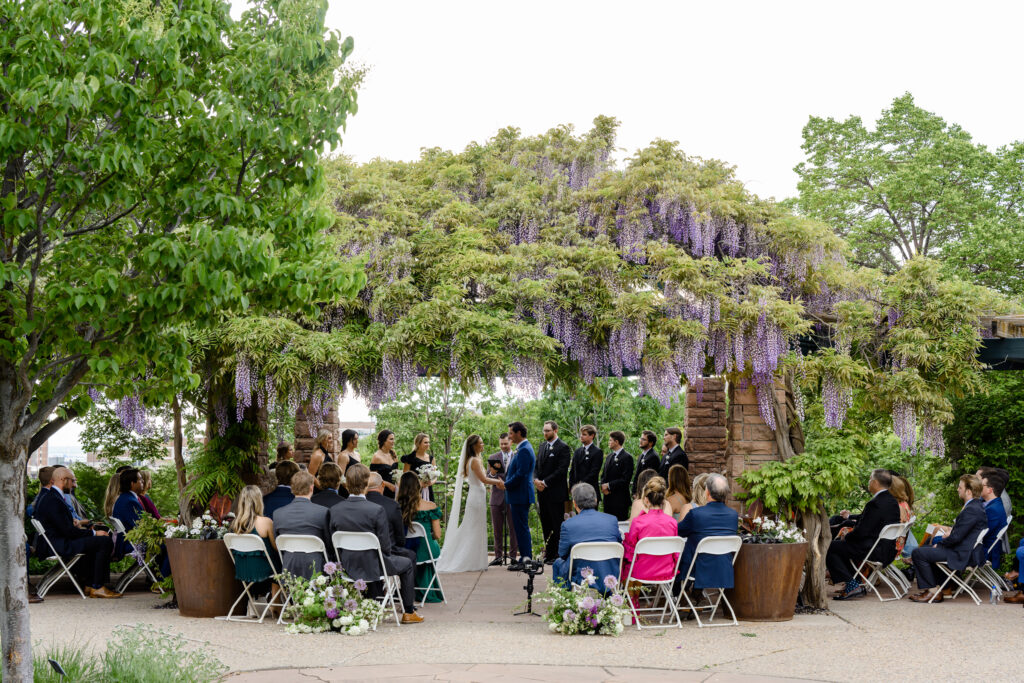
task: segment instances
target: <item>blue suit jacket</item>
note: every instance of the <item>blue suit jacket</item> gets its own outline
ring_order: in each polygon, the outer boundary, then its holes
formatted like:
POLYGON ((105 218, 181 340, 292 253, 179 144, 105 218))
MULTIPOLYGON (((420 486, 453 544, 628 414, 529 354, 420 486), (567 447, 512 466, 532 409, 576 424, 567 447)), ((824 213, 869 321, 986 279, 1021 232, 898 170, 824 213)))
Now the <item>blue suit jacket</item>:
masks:
POLYGON ((531 444, 525 439, 519 443, 515 456, 510 463, 505 477, 506 497, 506 502, 512 505, 520 505, 533 504, 535 500, 533 478, 536 462, 536 457, 531 444))
POLYGON ((263 496, 264 511, 262 515, 272 519, 275 511, 291 503, 295 497, 292 493, 290 487, 286 486, 278 485, 275 490, 263 496))
MULTIPOLYGON (((988 531, 984 543, 986 549, 993 544, 998 533, 1006 525, 1007 517, 1001 498, 995 498, 991 501, 983 502, 987 519, 988 531)), ((1003 550, 1003 545, 1001 541, 989 552, 987 558, 995 569, 999 569, 1002 560, 1003 550)))
MULTIPOLYGON (((127 531, 133 530, 139 519, 146 512, 134 494, 128 492, 120 494, 113 507, 111 516, 121 521, 127 531)), ((131 544, 122 536, 117 537, 114 553, 117 557, 123 556, 125 552, 131 549, 131 544)))
POLYGON ((971 498, 957 516, 949 534, 941 538, 938 543, 950 551, 947 561, 948 566, 955 571, 963 571, 968 565, 977 564, 984 561, 984 554, 985 542, 974 552, 975 543, 980 532, 987 529, 987 517, 982 501, 977 498, 971 498))
MULTIPOLYGON (((681 576, 685 576, 693 559, 697 546, 702 539, 712 536, 736 536, 738 527, 738 513, 721 502, 712 501, 705 505, 693 508, 677 526, 679 536, 687 538, 680 564, 679 571, 681 576)), ((732 555, 722 555, 718 556, 702 555, 698 560, 694 568, 694 587, 699 589, 704 588, 732 588, 734 584, 732 555)))
MULTIPOLYGON (((555 560, 552 570, 554 580, 561 579, 568 582, 569 559, 571 548, 577 544, 587 542, 621 542, 617 517, 595 510, 585 510, 562 523, 558 550, 559 558, 555 560)), ((609 574, 619 578, 620 564, 616 560, 584 561, 577 560, 573 567, 572 583, 582 583, 581 571, 586 566, 591 566, 598 581, 594 587, 604 592, 603 579, 609 574)))

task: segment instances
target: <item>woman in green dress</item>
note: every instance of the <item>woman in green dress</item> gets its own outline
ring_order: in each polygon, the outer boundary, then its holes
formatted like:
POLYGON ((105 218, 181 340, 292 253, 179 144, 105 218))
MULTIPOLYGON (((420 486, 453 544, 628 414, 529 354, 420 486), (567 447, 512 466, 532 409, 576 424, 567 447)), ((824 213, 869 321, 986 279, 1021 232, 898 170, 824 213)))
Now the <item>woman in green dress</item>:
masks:
MULTIPOLYGON (((417 563, 429 560, 432 555, 435 560, 440 556, 440 547, 438 543, 441 537, 440 521, 442 517, 441 513, 434 502, 422 498, 420 480, 414 472, 406 472, 400 479, 397 495, 407 532, 413 522, 419 522, 427 533, 427 537, 421 540, 416 548, 417 563)), ((427 591, 435 575, 434 567, 430 564, 418 564, 415 572, 417 596, 425 592, 423 602, 435 603, 444 601, 442 595, 436 586, 427 591)))
POLYGON ((272 564, 268 565, 266 555, 258 551, 232 551, 235 562, 235 573, 238 580, 245 582, 256 581, 254 595, 263 594, 271 585, 272 595, 276 595, 280 587, 275 583, 271 584, 272 577, 281 571, 280 556, 276 548, 273 520, 263 515, 263 501, 260 489, 256 486, 247 486, 239 493, 236 515, 230 527, 231 533, 242 534, 254 534, 262 539, 272 564))

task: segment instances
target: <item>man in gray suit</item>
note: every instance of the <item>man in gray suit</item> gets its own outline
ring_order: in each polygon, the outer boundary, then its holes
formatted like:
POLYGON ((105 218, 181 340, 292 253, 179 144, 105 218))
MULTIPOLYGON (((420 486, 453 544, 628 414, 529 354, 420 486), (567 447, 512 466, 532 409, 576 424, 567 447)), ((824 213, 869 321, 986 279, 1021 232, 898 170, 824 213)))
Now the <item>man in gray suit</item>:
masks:
MULTIPOLYGON (((305 471, 299 471, 291 479, 291 490, 295 497, 292 502, 278 509, 273 513, 274 531, 277 536, 284 534, 294 534, 315 536, 323 540, 327 548, 331 546, 329 526, 330 516, 328 509, 311 501, 313 490, 314 476, 305 471)), ((324 556, 319 553, 298 553, 284 552, 283 557, 283 568, 296 576, 310 578, 314 571, 323 572, 324 556)))
MULTIPOLYGON (((518 557, 518 549, 515 534, 511 524, 511 517, 509 505, 505 502, 505 492, 496 486, 491 487, 490 502, 491 517, 494 537, 494 551, 495 559, 491 561, 490 565, 502 565, 506 556, 504 550, 505 533, 509 535, 509 556, 513 560, 518 557)), ((489 476, 503 480, 509 462, 513 454, 510 440, 507 433, 502 433, 499 438, 500 451, 488 457, 489 476)))
MULTIPOLYGON (((346 470, 346 487, 349 491, 349 497, 333 506, 330 511, 330 531, 372 532, 379 540, 387 575, 398 575, 400 582, 400 589, 404 612, 401 623, 406 624, 423 622, 423 618, 415 613, 415 562, 407 557, 397 553, 392 543, 392 534, 387 515, 382 507, 366 500, 370 471, 364 464, 354 464, 346 470)), ((382 572, 375 552, 340 550, 341 563, 348 576, 368 582, 378 582, 382 572)))

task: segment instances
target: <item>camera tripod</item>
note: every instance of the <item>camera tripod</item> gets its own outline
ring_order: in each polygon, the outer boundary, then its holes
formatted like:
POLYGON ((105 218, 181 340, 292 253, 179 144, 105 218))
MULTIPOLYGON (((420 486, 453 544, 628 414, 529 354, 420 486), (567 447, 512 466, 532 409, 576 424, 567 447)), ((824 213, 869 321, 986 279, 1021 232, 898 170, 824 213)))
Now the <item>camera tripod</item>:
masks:
POLYGON ((523 570, 527 575, 527 583, 523 586, 527 593, 526 610, 514 613, 514 616, 529 614, 536 616, 543 616, 533 611, 532 606, 532 600, 534 589, 534 582, 536 576, 543 573, 544 567, 544 563, 531 560, 527 560, 524 564, 523 570))

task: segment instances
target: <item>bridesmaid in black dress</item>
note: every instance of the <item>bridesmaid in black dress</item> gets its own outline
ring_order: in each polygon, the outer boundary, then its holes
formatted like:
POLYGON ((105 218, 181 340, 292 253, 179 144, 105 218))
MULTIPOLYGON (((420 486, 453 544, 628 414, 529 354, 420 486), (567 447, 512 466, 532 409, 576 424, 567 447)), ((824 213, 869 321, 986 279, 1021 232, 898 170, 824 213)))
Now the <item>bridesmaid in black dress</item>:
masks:
POLYGON ((397 486, 393 474, 400 466, 394 451, 395 436, 391 430, 383 430, 378 435, 377 439, 379 448, 371 457, 370 470, 377 473, 382 477, 384 489, 383 495, 394 500, 397 486))
POLYGON ((338 453, 337 461, 342 470, 346 472, 352 465, 360 463, 360 457, 356 449, 358 445, 358 434, 355 430, 347 429, 341 433, 342 450, 338 453))
POLYGON ((330 454, 334 445, 332 432, 328 429, 322 428, 317 435, 316 444, 311 454, 307 469, 309 473, 315 476, 322 464, 334 461, 330 454))
MULTIPOLYGON (((414 451, 402 457, 401 462, 404 464, 403 471, 414 471, 421 466, 434 463, 434 459, 433 455, 429 453, 430 439, 428 435, 424 433, 418 433, 414 440, 414 451)), ((422 498, 435 502, 433 486, 423 485, 422 494, 422 498)))

